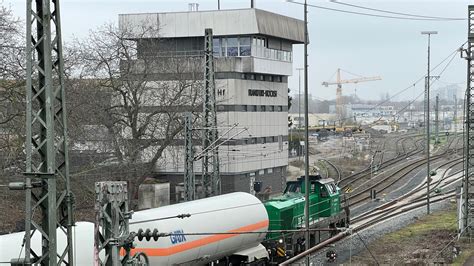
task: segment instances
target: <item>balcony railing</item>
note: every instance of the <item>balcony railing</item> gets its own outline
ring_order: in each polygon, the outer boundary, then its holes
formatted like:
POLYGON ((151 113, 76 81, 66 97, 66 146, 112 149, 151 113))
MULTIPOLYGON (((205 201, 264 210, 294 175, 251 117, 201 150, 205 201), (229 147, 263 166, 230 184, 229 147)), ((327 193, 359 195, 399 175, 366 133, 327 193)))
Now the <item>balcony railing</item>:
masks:
MULTIPOLYGON (((288 62, 292 62, 292 52, 274 49, 263 47, 251 47, 251 56, 259 58, 263 58, 273 60, 288 62)), ((204 56, 204 50, 190 50, 188 51, 178 51, 156 52, 146 52, 142 54, 142 56, 149 57, 197 57, 204 56)), ((228 57, 250 57, 248 56, 225 56, 228 57)), ((216 57, 225 57, 219 55, 215 54, 216 57)))
POLYGON ((272 49, 264 47, 260 47, 259 50, 257 47, 255 55, 251 54, 256 57, 260 57, 273 60, 289 62, 292 62, 292 52, 274 49, 272 49))

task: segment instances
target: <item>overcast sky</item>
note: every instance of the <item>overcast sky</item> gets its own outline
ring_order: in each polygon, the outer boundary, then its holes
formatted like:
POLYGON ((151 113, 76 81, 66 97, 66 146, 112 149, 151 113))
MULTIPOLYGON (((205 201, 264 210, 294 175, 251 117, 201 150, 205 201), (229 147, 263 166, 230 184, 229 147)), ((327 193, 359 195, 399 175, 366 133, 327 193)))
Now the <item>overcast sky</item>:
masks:
MULTIPOLYGON (((388 92, 391 96, 411 85, 426 72, 427 53, 427 37, 420 34, 421 31, 435 30, 440 33, 432 37, 432 65, 436 65, 467 40, 467 21, 426 21, 402 20, 372 17, 342 13, 309 7, 309 32, 310 36, 309 59, 309 91, 315 98, 330 99, 335 98, 335 87, 323 87, 320 82, 336 78, 334 74, 337 67, 362 76, 382 76, 382 81, 343 85, 343 95, 353 94, 356 88, 358 97, 370 99, 377 99, 388 92)), ((67 42, 72 41, 73 36, 86 37, 89 31, 107 22, 117 22, 118 14, 129 13, 179 11, 186 11, 190 2, 200 3, 199 10, 208 10, 217 9, 217 0, 61 0, 63 38, 67 42)), ((345 2, 373 8, 430 16, 467 18, 467 0, 423 1, 384 0, 362 1, 344 0, 345 2)), ((303 19, 303 6, 280 0, 255 0, 258 8, 297 18, 303 19)), ((455 83, 465 87, 465 60, 456 56, 434 87, 455 83)), ((25 15, 25 0, 3 0, 3 4, 11 7, 15 15, 24 19, 25 15)), ((321 0, 307 0, 310 4, 339 9, 361 12, 371 12, 321 0)), ((245 8, 250 6, 250 0, 221 0, 221 9, 245 8)), ((423 85, 421 81, 416 87, 408 89, 396 99, 413 98, 423 91, 423 85)), ((303 46, 298 44, 294 51, 294 68, 303 66, 303 46)), ((293 94, 298 91, 298 74, 296 70, 288 81, 293 94)), ((355 78, 349 75, 342 78, 355 78)), ((383 16, 391 14, 376 13, 383 16)))

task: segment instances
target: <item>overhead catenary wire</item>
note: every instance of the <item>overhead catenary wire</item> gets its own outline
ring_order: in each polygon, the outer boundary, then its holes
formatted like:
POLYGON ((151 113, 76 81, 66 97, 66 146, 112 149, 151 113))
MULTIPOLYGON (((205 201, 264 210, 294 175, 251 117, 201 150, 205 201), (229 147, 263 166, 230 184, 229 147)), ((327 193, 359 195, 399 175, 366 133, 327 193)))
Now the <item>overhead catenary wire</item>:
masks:
MULTIPOLYGON (((311 4, 307 4, 308 6, 324 10, 332 11, 336 12, 345 13, 356 15, 366 16, 373 17, 384 18, 401 20, 430 21, 442 21, 446 22, 457 21, 462 21, 458 19, 452 20, 444 19, 422 18, 411 17, 401 16, 394 16, 382 15, 366 13, 346 10, 333 8, 322 6, 311 4)), ((300 5, 304 5, 304 3, 298 2, 291 0, 286 0, 290 3, 298 4, 300 5)))
POLYGON ((363 9, 373 11, 390 14, 406 16, 411 17, 421 18, 439 20, 468 20, 465 18, 453 18, 447 17, 429 16, 414 14, 399 12, 374 8, 358 5, 346 3, 338 0, 330 0, 330 2, 337 4, 363 9))
MULTIPOLYGON (((418 84, 419 82, 423 81, 426 75, 426 72, 425 74, 416 80, 410 85, 400 90, 396 93, 388 98, 372 106, 369 110, 373 110, 392 100, 406 91, 412 88, 418 84)), ((440 73, 442 73, 446 70, 447 66, 449 66, 454 59, 457 53, 460 52, 460 48, 457 48, 454 50, 447 56, 436 65, 429 70, 433 71, 437 69, 441 66, 447 61, 448 61, 448 63, 440 73)), ((344 122, 348 120, 352 120, 354 116, 349 116, 351 117, 345 117, 335 120, 334 122, 338 123, 339 122, 344 122)), ((467 42, 467 41, 460 45, 461 49, 467 42)), ((413 100, 412 103, 414 102, 413 100)), ((379 120, 381 119, 380 117, 379 120)))
POLYGON ((363 244, 366 249, 370 254, 374 260, 376 264, 376 265, 380 265, 380 264, 373 254, 368 247, 365 242, 357 231, 356 232, 356 233, 360 240, 363 244))
POLYGON ((218 232, 194 232, 184 233, 186 232, 180 233, 161 233, 160 236, 194 236, 217 235, 235 235, 256 234, 260 234, 279 233, 283 234, 287 233, 310 232, 325 231, 329 232, 338 231, 343 231, 343 229, 341 228, 310 228, 308 229, 303 228, 299 229, 277 230, 255 231, 240 231, 218 232))

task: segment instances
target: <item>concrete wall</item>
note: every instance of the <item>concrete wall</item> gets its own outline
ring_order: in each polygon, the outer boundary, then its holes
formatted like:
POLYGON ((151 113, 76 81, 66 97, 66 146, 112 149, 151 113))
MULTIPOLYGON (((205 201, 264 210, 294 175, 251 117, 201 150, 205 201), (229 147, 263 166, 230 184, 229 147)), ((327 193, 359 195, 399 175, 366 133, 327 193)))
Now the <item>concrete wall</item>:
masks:
MULTIPOLYGON (((248 56, 246 57, 221 57, 215 58, 215 72, 227 72, 250 73, 257 73, 279 75, 289 76, 292 75, 292 63, 283 61, 248 56)), ((133 73, 140 74, 145 74, 151 78, 153 74, 176 74, 176 70, 179 66, 180 73, 189 73, 193 72, 198 73, 202 73, 203 60, 202 57, 197 57, 187 58, 183 57, 179 58, 173 58, 161 57, 159 58, 143 60, 142 59, 125 62, 122 62, 122 69, 129 68, 133 73)))
MULTIPOLYGON (((253 182, 258 181, 262 181, 262 189, 271 188, 271 193, 277 193, 283 191, 286 181, 286 166, 267 169, 261 169, 261 170, 248 173, 224 174, 221 175, 221 186, 223 194, 238 191, 252 193, 253 186, 253 182)), ((184 179, 183 173, 157 173, 156 178, 169 180, 170 184, 170 194, 171 204, 176 203, 176 189, 182 189, 182 183, 184 179)), ((198 183, 200 179, 200 173, 196 173, 196 179, 198 183)))
POLYGON ((139 186, 138 196, 139 204, 139 209, 146 209, 155 208, 168 205, 170 204, 170 183, 144 183, 139 186))

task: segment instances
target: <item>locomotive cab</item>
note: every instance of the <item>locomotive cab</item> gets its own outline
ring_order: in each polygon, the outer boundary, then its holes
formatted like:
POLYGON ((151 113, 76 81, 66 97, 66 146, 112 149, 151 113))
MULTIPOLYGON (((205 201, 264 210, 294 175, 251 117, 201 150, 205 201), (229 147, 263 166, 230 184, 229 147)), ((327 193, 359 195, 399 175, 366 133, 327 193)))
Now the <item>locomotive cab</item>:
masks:
MULTIPOLYGON (((270 199, 264 203, 269 219, 269 230, 275 231, 267 234, 264 244, 270 251, 271 261, 278 261, 303 251, 305 239, 304 231, 297 231, 305 227, 305 181, 305 177, 300 177, 296 180, 287 182, 283 195, 270 199), (279 232, 277 231, 296 230, 295 232, 279 232)), ((341 210, 340 190, 336 185, 334 180, 330 178, 323 178, 319 175, 313 175, 308 177, 310 182, 309 201, 309 220, 311 228, 324 227, 330 227, 335 228, 339 225, 345 224, 346 219, 344 214, 341 210)), ((318 234, 311 233, 310 244, 318 243, 326 236, 318 234)))

